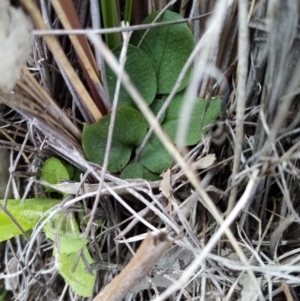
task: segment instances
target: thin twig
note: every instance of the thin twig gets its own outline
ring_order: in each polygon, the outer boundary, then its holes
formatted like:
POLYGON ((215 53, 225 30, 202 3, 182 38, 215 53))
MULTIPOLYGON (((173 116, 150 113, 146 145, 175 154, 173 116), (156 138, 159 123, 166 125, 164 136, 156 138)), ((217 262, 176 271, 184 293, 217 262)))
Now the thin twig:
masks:
POLYGON ((42 30, 33 30, 33 35, 50 35, 48 34, 55 35, 87 35, 87 33, 92 34, 105 34, 123 32, 133 31, 138 30, 142 30, 150 28, 156 28, 170 25, 174 25, 178 24, 185 23, 195 20, 198 20, 206 17, 212 14, 212 12, 210 12, 200 16, 173 21, 163 22, 151 24, 139 25, 130 26, 122 28, 122 27, 117 28, 99 29, 84 29, 78 30, 80 29, 66 30, 50 30, 46 29, 42 30))
POLYGON ((225 215, 228 215, 232 210, 234 206, 236 200, 237 192, 238 188, 236 184, 236 176, 239 172, 241 159, 244 129, 244 113, 245 107, 246 87, 248 68, 249 39, 248 26, 246 21, 247 17, 248 5, 248 0, 239 0, 239 29, 238 52, 239 56, 238 67, 238 76, 236 108, 236 132, 234 152, 234 156, 232 174, 232 182, 231 184, 233 187, 230 194, 227 210, 225 215))

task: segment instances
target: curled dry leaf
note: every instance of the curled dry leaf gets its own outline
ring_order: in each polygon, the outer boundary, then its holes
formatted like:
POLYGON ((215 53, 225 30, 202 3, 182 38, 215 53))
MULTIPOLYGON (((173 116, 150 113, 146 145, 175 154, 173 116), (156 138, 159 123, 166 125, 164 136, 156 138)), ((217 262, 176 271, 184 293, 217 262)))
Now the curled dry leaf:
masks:
POLYGON ((215 154, 208 154, 208 155, 192 163, 193 170, 194 169, 196 170, 201 169, 205 169, 213 165, 216 159, 216 158, 215 154))
POLYGON ((171 195, 172 188, 171 183, 171 171, 169 168, 167 171, 162 174, 162 178, 163 178, 161 182, 160 189, 160 190, 164 196, 168 199, 171 195))
MULTIPOLYGON (((208 154, 208 155, 199 159, 191 164, 192 168, 195 170, 205 169, 213 165, 216 159, 216 158, 215 154, 208 154)), ((181 169, 178 173, 173 176, 173 180, 175 181, 181 178, 184 174, 184 173, 181 169)))
POLYGON ((172 184, 171 185, 172 177, 171 169, 168 169, 168 170, 161 174, 162 178, 163 178, 160 184, 159 190, 161 191, 163 195, 167 198, 168 202, 168 204, 167 209, 166 207, 167 212, 171 213, 176 204, 176 199, 174 198, 172 184))
POLYGON ((175 204, 176 200, 174 199, 171 182, 172 178, 171 170, 169 169, 161 175, 163 179, 162 179, 160 187, 160 190, 165 197, 167 198, 168 202, 167 209, 166 207, 167 212, 171 212, 173 207, 175 204))

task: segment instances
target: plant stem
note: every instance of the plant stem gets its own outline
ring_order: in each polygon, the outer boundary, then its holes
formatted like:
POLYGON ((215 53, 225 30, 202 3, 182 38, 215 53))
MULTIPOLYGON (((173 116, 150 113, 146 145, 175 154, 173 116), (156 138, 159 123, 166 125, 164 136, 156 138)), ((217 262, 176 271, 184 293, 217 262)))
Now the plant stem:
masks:
MULTIPOLYGON (((115 0, 101 0, 100 2, 101 6, 101 10, 103 19, 104 28, 111 28, 120 26, 118 10, 115 0)), ((106 34, 105 36, 105 40, 107 45, 111 50, 115 47, 120 44, 120 35, 119 33, 116 33, 112 34, 106 34)))
POLYGON ((124 17, 124 21, 129 23, 131 22, 132 6, 133 2, 132 4, 132 0, 126 0, 125 3, 124 17))

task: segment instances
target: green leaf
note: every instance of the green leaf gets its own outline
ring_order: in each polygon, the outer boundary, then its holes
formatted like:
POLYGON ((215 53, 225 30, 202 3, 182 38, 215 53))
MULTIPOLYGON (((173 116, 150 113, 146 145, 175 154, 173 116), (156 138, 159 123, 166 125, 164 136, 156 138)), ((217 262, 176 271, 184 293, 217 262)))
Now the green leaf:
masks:
MULTIPOLYGON (((54 157, 52 157, 45 161, 42 167, 41 172, 40 179, 51 184, 56 184, 58 183, 60 179, 65 179, 69 180, 70 179, 68 171, 64 164, 58 159, 54 157)), ((45 187, 46 190, 50 192, 54 192, 55 190, 50 187, 45 187)))
MULTIPOLYGON (((17 221, 24 231, 27 231, 35 227, 37 223, 49 209, 58 204, 61 200, 49 199, 42 199, 37 198, 33 199, 26 199, 22 205, 21 200, 7 200, 7 209, 10 213, 17 221)), ((4 241, 13 237, 22 233, 14 223, 0 208, 0 241, 4 241)), ((4 200, 0 200, 0 204, 4 205, 4 200)))
POLYGON ((61 161, 65 167, 68 173, 69 177, 69 179, 73 179, 75 172, 75 167, 73 165, 66 161, 61 161))
MULTIPOLYGON (((132 82, 143 97, 147 104, 151 104, 155 97, 157 85, 156 84, 156 77, 154 69, 149 57, 140 49, 132 45, 128 45, 127 58, 124 66, 125 70, 129 75, 132 82)), ((117 77, 113 71, 106 65, 107 86, 108 84, 109 95, 112 102, 114 95, 117 81, 117 77)), ((121 85, 119 96, 119 100, 118 104, 121 105, 135 106, 134 103, 124 87, 121 85)), ((117 58, 119 59, 122 48, 121 44, 112 50, 112 51, 117 58)))
POLYGON ((154 173, 160 174, 162 171, 167 169, 171 167, 172 161, 172 157, 161 143, 155 134, 149 140, 141 154, 139 160, 142 164, 143 166, 149 170, 154 173))
POLYGON ((67 254, 68 253, 63 253, 59 255, 59 259, 60 259, 58 271, 62 276, 67 284, 69 284, 73 291, 79 295, 85 297, 91 297, 95 281, 95 275, 88 274, 85 270, 85 263, 91 264, 93 261, 86 247, 83 250, 81 256, 77 264, 78 256, 78 252, 67 254), (84 256, 85 260, 82 259, 82 256, 84 256), (77 267, 74 269, 75 265, 77 267))
MULTIPOLYGON (((165 99, 155 99, 151 105, 150 104, 150 108, 154 115, 156 116, 163 105, 165 101, 165 99)), ((164 113, 159 120, 160 124, 161 123, 163 122, 165 117, 165 113, 164 113)))
MULTIPOLYGON (((177 24, 150 29, 141 43, 140 47, 150 58, 152 63, 153 63, 157 78, 157 94, 165 94, 170 93, 185 63, 193 50, 194 46, 193 35, 187 24, 177 24)), ((162 22, 182 20, 182 17, 178 14, 167 10, 155 23, 162 22)), ((134 45, 138 45, 142 38, 145 32, 145 29, 140 31, 135 31, 130 42, 134 45)), ((147 17, 142 23, 147 24, 153 22, 159 13, 158 10, 147 17)), ((191 69, 186 75, 178 91, 183 90, 188 84, 191 72, 191 69)))
MULTIPOLYGON (((194 145, 198 143, 203 135, 208 131, 207 125, 213 123, 220 113, 220 99, 218 98, 211 100, 206 112, 205 111, 207 103, 204 99, 195 98, 194 105, 192 113, 189 117, 189 121, 190 121, 187 133, 185 139, 185 145, 188 146, 194 145)), ((154 133, 142 152, 139 159, 143 166, 152 172, 161 174, 160 173, 170 167, 172 163, 172 158, 154 133)), ((178 124, 180 116, 184 92, 181 92, 176 94, 166 112, 165 118, 162 124, 162 127, 164 131, 169 137, 174 144, 178 128, 178 124)), ((168 96, 164 96, 161 100, 165 100, 168 96)))
POLYGON ((45 235, 54 242, 55 249, 54 250, 54 255, 59 262, 59 266, 58 270, 66 282, 69 284, 73 291, 82 296, 86 297, 91 296, 93 287, 95 280, 95 275, 88 274, 85 270, 85 265, 93 262, 86 246, 88 240, 81 235, 79 228, 73 214, 66 215, 59 213, 46 224, 44 228, 45 235), (81 255, 78 262, 79 251, 82 251, 81 255), (85 258, 85 262, 82 258, 83 255, 85 258))
MULTIPOLYGON (((220 115, 220 99, 218 98, 211 100, 208 107, 206 113, 205 111, 207 103, 204 99, 196 98, 194 99, 192 114, 189 117, 189 125, 185 139, 185 145, 189 146, 197 144, 200 140, 202 135, 204 135, 208 130, 206 126, 214 122, 216 118, 220 115), (202 127, 202 133, 200 130, 202 127)), ((175 142, 178 124, 181 112, 182 103, 184 95, 184 91, 176 94, 166 112, 166 115, 162 127, 165 132, 170 138, 172 142, 175 142)), ((164 101, 168 96, 163 96, 164 101)))
MULTIPOLYGON (((82 144, 85 155, 88 160, 97 164, 102 165, 104 160, 110 119, 110 116, 105 116, 95 123, 91 125, 87 124, 84 125, 82 137, 82 144)), ((109 159, 108 170, 111 172, 118 172, 124 168, 128 162, 129 162, 132 150, 132 147, 128 145, 125 145, 116 139, 113 139, 109 159)))
POLYGON ((75 167, 74 168, 74 173, 72 178, 71 179, 76 182, 80 182, 81 180, 81 176, 82 172, 79 168, 75 167))
POLYGON ((120 176, 120 178, 125 179, 137 179, 135 178, 145 179, 151 181, 155 181, 160 179, 160 178, 159 174, 154 173, 145 168, 141 163, 137 162, 129 164, 125 167, 120 176))
POLYGON ((121 106, 117 111, 115 122, 115 127, 114 136, 117 140, 126 145, 137 146, 141 143, 146 134, 147 129, 148 125, 145 119, 141 113, 135 109, 127 106, 121 106))
POLYGON ((120 178, 125 179, 134 179, 138 178, 142 179, 143 177, 143 173, 144 169, 143 165, 137 162, 138 163, 132 163, 126 166, 122 172, 120 176, 120 178))
POLYGON ((145 168, 143 176, 143 178, 149 181, 156 181, 161 179, 161 177, 159 173, 156 173, 152 172, 149 170, 145 168))
POLYGON ((50 239, 55 242, 56 246, 60 253, 66 253, 68 254, 79 251, 81 249, 88 243, 88 240, 82 236, 80 232, 76 221, 72 213, 65 216, 62 213, 58 214, 51 220, 45 225, 44 230, 46 237, 50 239))
MULTIPOLYGON (((147 127, 148 126, 146 121, 140 112, 128 106, 122 106, 117 110, 116 115, 114 131, 110 153, 108 169, 111 172, 120 172, 128 163, 134 146, 138 146, 142 141, 146 133, 147 127)), ((105 116, 95 123, 91 125, 85 124, 83 129, 82 142, 83 148, 87 159, 102 166, 103 163, 108 134, 108 129, 110 120, 110 116, 105 116)))

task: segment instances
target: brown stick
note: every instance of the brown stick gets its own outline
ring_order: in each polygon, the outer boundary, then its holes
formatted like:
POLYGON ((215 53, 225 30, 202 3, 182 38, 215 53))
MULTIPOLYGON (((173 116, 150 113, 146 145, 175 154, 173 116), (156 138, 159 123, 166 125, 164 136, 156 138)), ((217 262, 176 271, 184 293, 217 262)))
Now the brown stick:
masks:
POLYGON ((168 238, 166 233, 162 232, 155 236, 149 232, 145 240, 144 240, 134 256, 124 269, 122 270, 120 274, 113 279, 92 301, 122 301, 126 295, 135 285, 139 283, 142 279, 153 267, 158 260, 171 245, 172 244, 172 240, 168 238))

